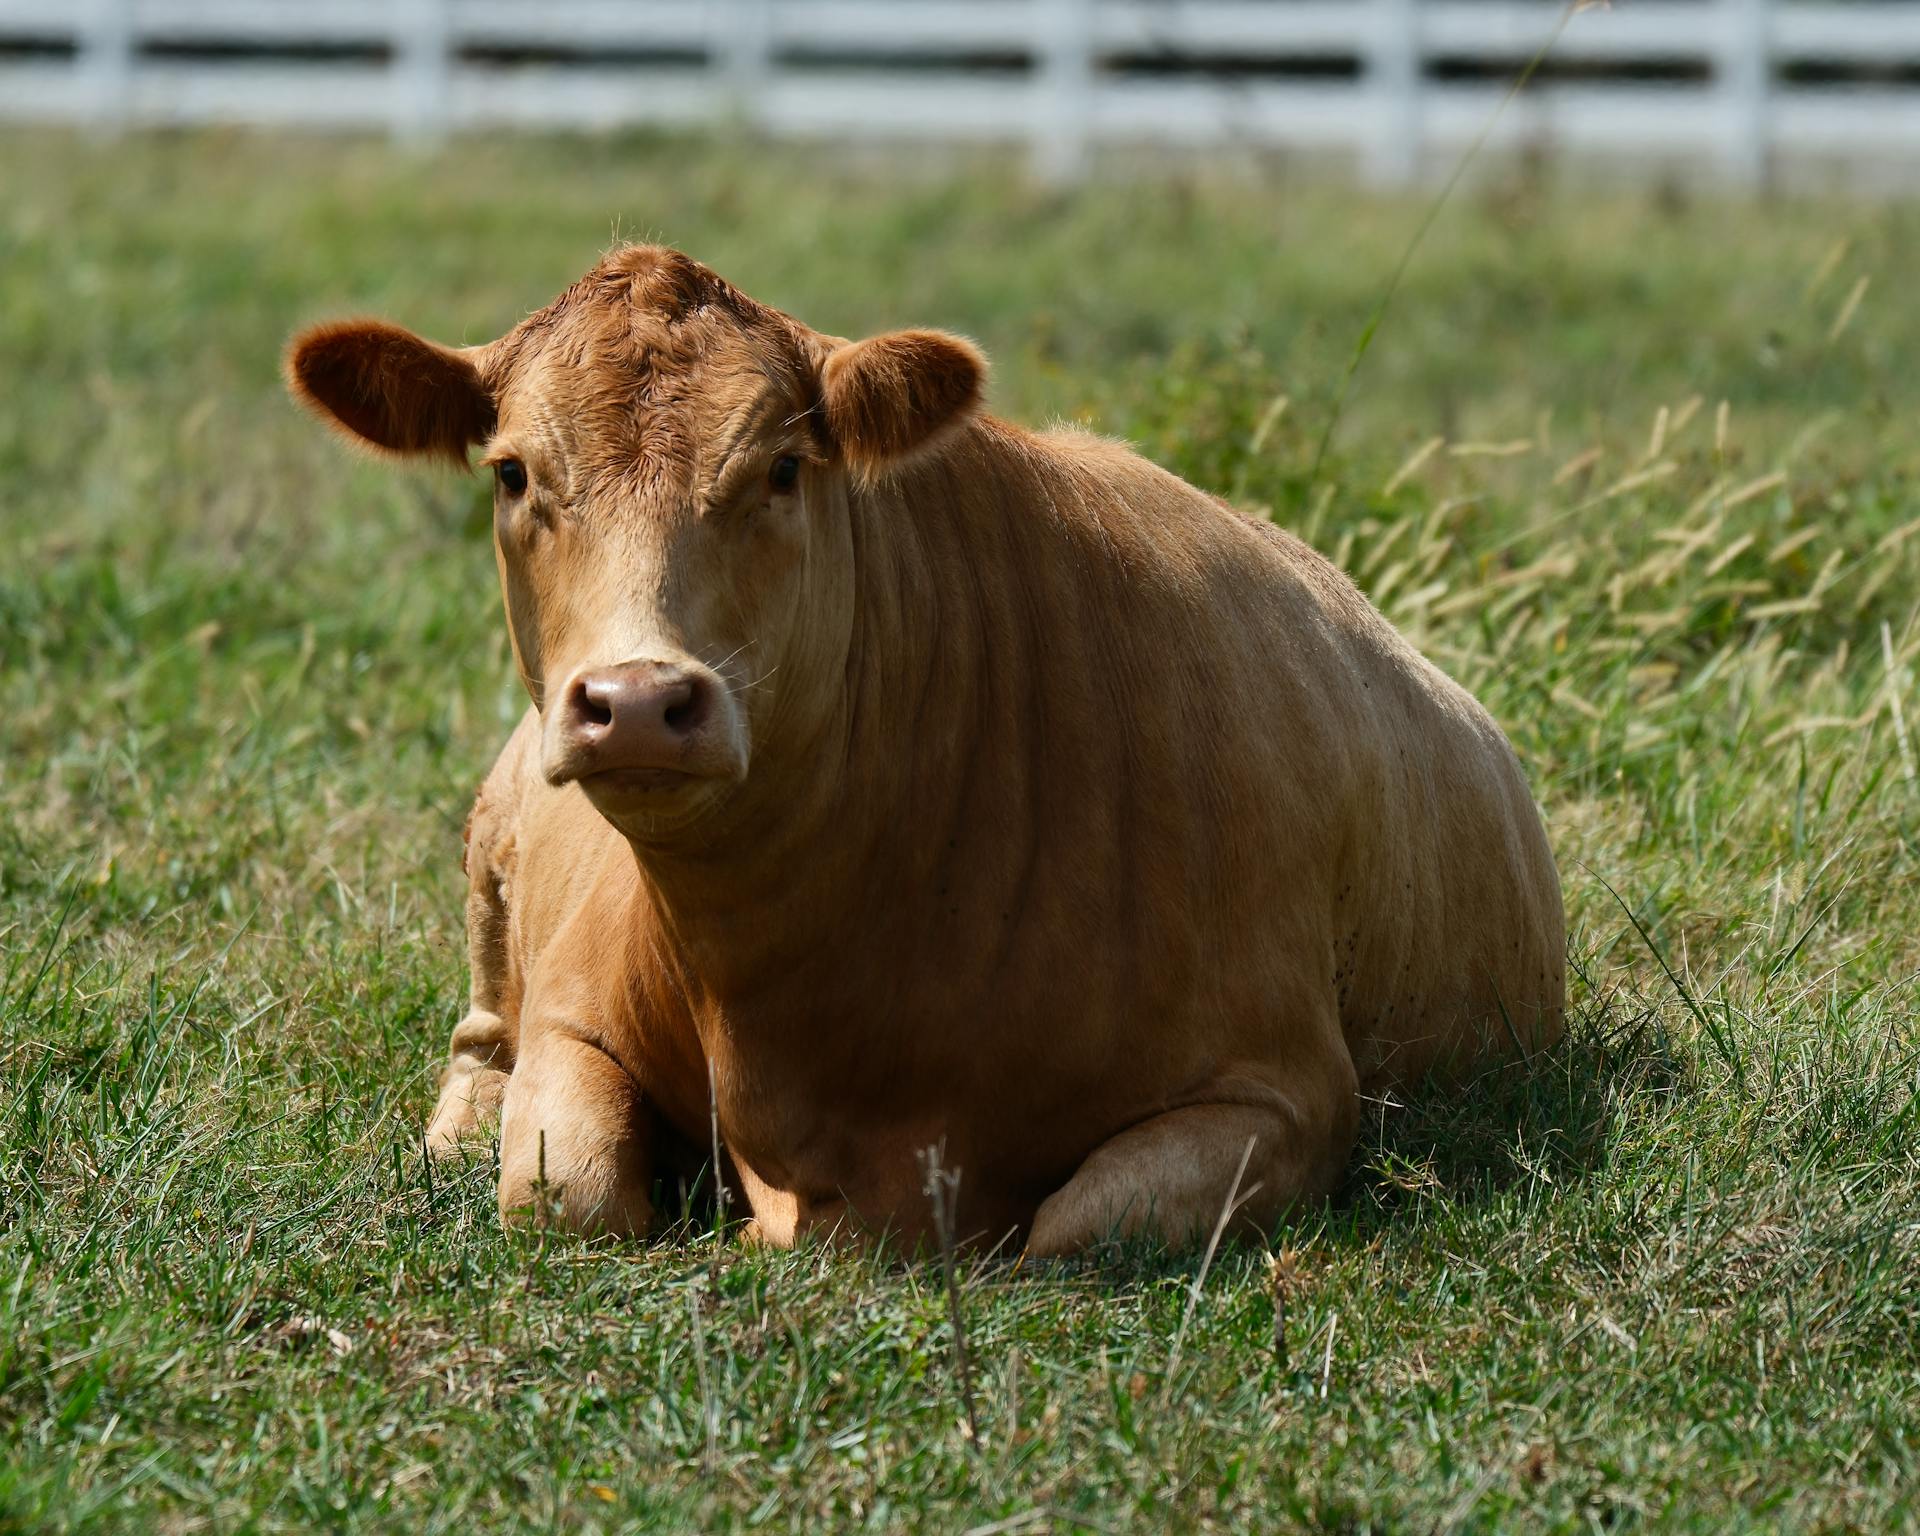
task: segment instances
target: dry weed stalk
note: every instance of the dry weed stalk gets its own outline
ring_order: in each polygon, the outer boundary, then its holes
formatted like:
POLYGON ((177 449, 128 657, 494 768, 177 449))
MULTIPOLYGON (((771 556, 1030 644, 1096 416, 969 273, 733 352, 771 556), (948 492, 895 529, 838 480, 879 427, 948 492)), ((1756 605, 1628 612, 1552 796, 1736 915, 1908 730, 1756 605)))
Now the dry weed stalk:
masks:
POLYGON ((1287 1331, 1290 1303, 1302 1284, 1296 1249, 1284 1246, 1278 1254, 1270 1254, 1268 1264, 1268 1285, 1273 1311, 1273 1348, 1277 1375, 1284 1380, 1289 1368, 1287 1331))
POLYGON ((1204 1286, 1205 1280, 1225 1229, 1235 1212, 1256 1194, 1262 1186, 1257 1182, 1242 1195, 1241 1184, 1257 1142, 1257 1137, 1250 1135, 1203 1254, 1202 1261, 1189 1288, 1189 1294, 1170 1352, 1164 1380, 1164 1390, 1169 1392, 1180 1358, 1185 1338, 1204 1286))
POLYGON ((943 1165, 945 1145, 943 1140, 918 1154, 924 1178, 924 1189, 930 1201, 936 1236, 939 1245, 952 1340, 956 1383, 962 1402, 969 1442, 976 1447, 981 1444, 956 1263, 955 1209, 962 1171, 948 1170, 943 1165))
POLYGON ((711 1151, 715 1206, 713 1241, 709 1264, 709 1286, 713 1295, 718 1296, 723 1269, 723 1251, 731 1193, 724 1178, 722 1168, 722 1149, 717 1106, 717 1081, 713 1061, 709 1058, 707 1065, 709 1093, 711 1151))

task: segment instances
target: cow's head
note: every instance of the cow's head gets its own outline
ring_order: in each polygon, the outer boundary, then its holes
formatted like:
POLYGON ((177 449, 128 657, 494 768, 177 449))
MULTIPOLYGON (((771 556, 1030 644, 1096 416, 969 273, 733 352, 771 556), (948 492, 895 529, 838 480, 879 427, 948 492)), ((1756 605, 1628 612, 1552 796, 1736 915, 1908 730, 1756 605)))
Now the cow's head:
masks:
POLYGON ((672 250, 636 246, 612 254, 552 304, 491 345, 452 350, 377 321, 319 325, 295 338, 286 368, 293 394, 357 441, 391 455, 465 461, 476 444, 494 479, 495 545, 516 663, 543 720, 542 768, 550 782, 578 781, 604 815, 633 836, 660 834, 696 822, 746 779, 756 746, 790 717, 819 719, 837 679, 833 649, 844 651, 855 591, 847 477, 880 474, 936 444, 978 406, 985 363, 968 342, 931 331, 898 332, 852 343, 821 335, 735 291, 707 269, 672 250))

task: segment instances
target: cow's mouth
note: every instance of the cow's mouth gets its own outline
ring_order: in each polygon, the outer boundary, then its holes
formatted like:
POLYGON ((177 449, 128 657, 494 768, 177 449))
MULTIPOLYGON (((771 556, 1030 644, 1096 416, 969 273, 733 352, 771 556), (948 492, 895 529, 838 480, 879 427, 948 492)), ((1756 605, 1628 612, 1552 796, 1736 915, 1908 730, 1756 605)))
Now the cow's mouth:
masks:
POLYGON ((641 798, 680 793, 707 780, 708 776, 664 767, 611 768, 583 776, 577 781, 592 798, 641 798))
POLYGON ((739 782, 735 777, 657 767, 610 769, 581 777, 576 781, 599 816, 632 841, 653 842, 703 823, 728 800, 739 782))

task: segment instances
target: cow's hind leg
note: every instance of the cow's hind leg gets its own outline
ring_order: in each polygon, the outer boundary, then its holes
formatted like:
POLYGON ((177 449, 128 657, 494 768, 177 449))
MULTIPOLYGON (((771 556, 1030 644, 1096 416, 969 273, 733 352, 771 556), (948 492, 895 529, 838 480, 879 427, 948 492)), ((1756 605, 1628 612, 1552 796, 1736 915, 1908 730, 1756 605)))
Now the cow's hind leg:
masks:
POLYGON ((1311 1093, 1273 1095, 1270 1103, 1201 1103, 1169 1111, 1135 1125, 1092 1151, 1070 1181, 1039 1206, 1026 1250, 1034 1257, 1063 1257, 1112 1238, 1145 1237, 1180 1246, 1204 1239, 1231 1203, 1239 1226, 1268 1230, 1287 1209, 1302 1200, 1329 1194, 1343 1175, 1357 1125, 1358 1105, 1350 1062, 1329 1081, 1314 1081, 1311 1093))
POLYGON ((515 799, 498 780, 511 765, 512 747, 479 796, 468 825, 466 860, 469 888, 466 916, 471 980, 469 1011, 455 1027, 439 1097, 426 1134, 428 1149, 437 1156, 452 1155, 464 1142, 491 1134, 516 1057, 519 1002, 510 960, 508 874, 513 852, 512 809, 515 799))

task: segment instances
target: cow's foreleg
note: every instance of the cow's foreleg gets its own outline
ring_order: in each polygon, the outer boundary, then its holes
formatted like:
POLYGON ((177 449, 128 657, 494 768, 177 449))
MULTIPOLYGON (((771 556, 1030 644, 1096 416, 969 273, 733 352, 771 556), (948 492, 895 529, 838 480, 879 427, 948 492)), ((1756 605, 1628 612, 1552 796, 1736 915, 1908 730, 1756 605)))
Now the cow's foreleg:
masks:
POLYGON ((529 1020, 523 1028, 520 1058, 505 1094, 501 1124, 499 1204, 504 1219, 550 1222, 574 1231, 636 1235, 651 1225, 651 1148, 640 1089, 617 1059, 565 1019, 529 1020))
POLYGON ((469 826, 466 863, 469 879, 467 926, 471 981, 469 1011, 453 1030, 449 1060, 426 1136, 430 1152, 443 1156, 453 1153, 465 1139, 491 1133, 515 1061, 518 1032, 518 1002, 511 985, 506 863, 511 853, 511 832, 496 826, 487 791, 483 791, 469 826))
POLYGON ((450 1058, 426 1135, 429 1153, 441 1157, 454 1155, 461 1146, 489 1135, 497 1119, 514 1058, 516 1027, 498 1013, 475 1007, 459 1023, 452 1034, 450 1058))
POLYGON ((471 985, 469 1010, 452 1032, 449 1059, 427 1135, 428 1150, 437 1155, 451 1155, 463 1141, 490 1135, 498 1118, 506 1086, 514 1066, 518 1042, 517 999, 508 992, 506 907, 496 884, 483 891, 477 882, 469 898, 468 919, 471 985))
POLYGON ((1231 1204, 1236 1225, 1267 1230, 1295 1202, 1329 1193, 1339 1181, 1350 1152, 1358 1115, 1351 1063, 1301 1093, 1275 1094, 1271 1103, 1202 1103, 1170 1111, 1139 1123, 1093 1150, 1069 1182, 1042 1203, 1033 1221, 1027 1251, 1035 1257, 1062 1257, 1115 1237, 1147 1237, 1178 1245, 1204 1239, 1231 1204))

